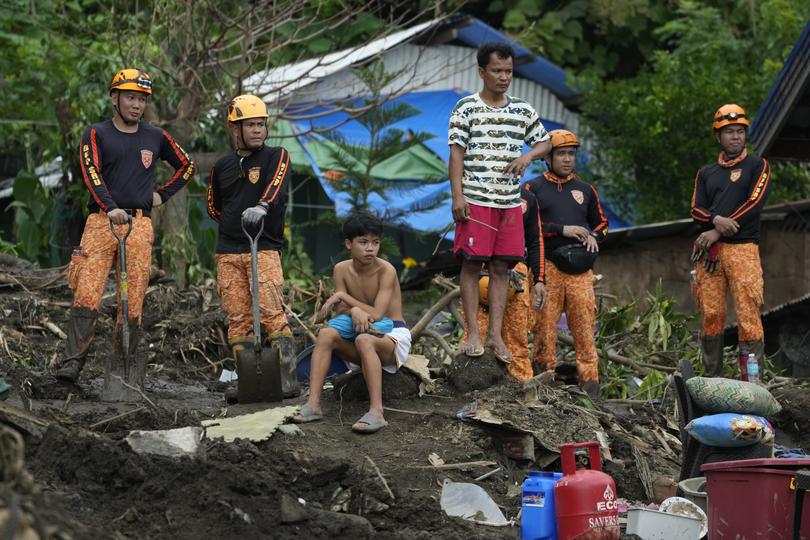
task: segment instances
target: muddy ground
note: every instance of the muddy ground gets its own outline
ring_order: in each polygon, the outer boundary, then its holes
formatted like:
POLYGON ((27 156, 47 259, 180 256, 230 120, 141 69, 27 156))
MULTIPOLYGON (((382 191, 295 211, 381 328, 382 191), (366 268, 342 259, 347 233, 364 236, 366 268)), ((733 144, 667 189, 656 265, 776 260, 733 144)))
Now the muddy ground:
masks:
MULTIPOLYGON (((226 405, 217 377, 224 350, 224 321, 212 286, 181 291, 169 285, 153 284, 148 291, 140 350, 150 358, 146 392, 152 403, 114 404, 99 401, 103 360, 108 353, 114 308, 114 290, 105 297, 94 352, 78 386, 58 384, 49 371, 65 343, 48 326, 65 327, 70 296, 61 277, 27 273, 28 281, 5 279, 0 268, 0 371, 13 386, 7 405, 30 411, 34 420, 15 424, 25 440, 25 466, 33 478, 33 486, 7 478, 0 485, 0 496, 15 515, 27 517, 43 538, 263 538, 518 539, 518 527, 489 527, 446 516, 439 505, 442 480, 469 482, 500 466, 500 471, 479 482, 509 518, 519 518, 519 487, 530 468, 561 470, 556 444, 603 439, 606 470, 615 478, 620 496, 632 501, 650 502, 653 481, 660 476, 677 477, 680 449, 672 399, 660 406, 631 402, 590 401, 578 388, 558 384, 524 387, 496 375, 502 368, 490 358, 466 365, 464 377, 439 378, 431 395, 392 398, 403 381, 386 381, 388 427, 374 435, 353 434, 349 426, 367 410, 367 402, 343 392, 343 400, 327 390, 324 401, 325 421, 301 426, 302 435, 275 434, 265 442, 204 440, 204 454, 195 458, 172 458, 134 453, 123 439, 133 429, 153 430, 198 425, 203 420, 252 412, 261 405, 226 405), (514 439, 530 434, 532 459, 515 458, 514 439), (480 417, 489 412, 488 423, 475 418, 459 419, 458 413, 474 403, 480 417), (428 459, 433 453, 450 467, 436 468, 428 459), (140 409, 116 420, 114 416, 140 409)), ((784 421, 803 431, 808 420, 796 412, 784 421)), ((302 397, 284 404, 301 404, 302 397)), ((412 379, 404 386, 418 388, 412 379)))

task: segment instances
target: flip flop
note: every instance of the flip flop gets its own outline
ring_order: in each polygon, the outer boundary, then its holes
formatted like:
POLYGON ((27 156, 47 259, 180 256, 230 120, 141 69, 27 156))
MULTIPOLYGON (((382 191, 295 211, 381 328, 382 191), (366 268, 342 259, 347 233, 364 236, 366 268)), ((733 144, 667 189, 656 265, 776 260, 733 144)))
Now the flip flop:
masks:
POLYGON ((388 425, 388 422, 378 417, 371 412, 367 412, 352 426, 352 430, 359 433, 370 434, 375 433, 384 427, 388 425), (363 423, 366 425, 357 427, 359 423, 363 423))
POLYGON ((462 352, 467 356, 471 358, 477 358, 483 356, 485 349, 482 345, 476 348, 470 348, 466 343, 462 348, 462 352))
POLYGON ((492 350, 493 354, 497 360, 498 360, 507 365, 511 364, 513 360, 511 353, 509 352, 505 355, 500 354, 493 349, 492 350))
POLYGON ((313 422, 318 421, 323 419, 323 413, 316 413, 309 405, 305 403, 301 408, 299 413, 292 417, 291 420, 293 423, 300 424, 313 422))

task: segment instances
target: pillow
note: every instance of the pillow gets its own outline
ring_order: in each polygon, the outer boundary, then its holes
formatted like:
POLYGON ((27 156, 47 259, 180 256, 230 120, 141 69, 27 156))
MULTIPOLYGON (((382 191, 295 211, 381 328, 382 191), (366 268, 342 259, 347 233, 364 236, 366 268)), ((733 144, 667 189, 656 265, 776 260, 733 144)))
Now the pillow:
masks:
POLYGON ((688 391, 694 402, 707 413, 716 413, 731 412, 769 417, 781 411, 781 406, 768 390, 758 385, 744 381, 722 378, 693 377, 685 381, 688 391))
POLYGON ((738 414, 739 413, 721 413, 697 418, 688 423, 685 428, 688 433, 702 444, 717 447, 742 447, 762 443, 772 444, 774 439, 774 430, 771 424, 765 419, 759 416, 738 414))

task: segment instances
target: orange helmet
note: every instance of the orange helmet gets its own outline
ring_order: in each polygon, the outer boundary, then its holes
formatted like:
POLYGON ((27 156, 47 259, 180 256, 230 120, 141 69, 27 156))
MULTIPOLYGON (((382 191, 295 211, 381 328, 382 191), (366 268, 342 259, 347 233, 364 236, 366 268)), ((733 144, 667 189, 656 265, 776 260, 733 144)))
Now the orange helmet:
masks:
POLYGON ((268 114, 266 105, 259 97, 250 94, 246 94, 235 97, 228 105, 228 110, 227 121, 230 123, 252 118, 267 118, 268 114))
POLYGON ((109 88, 110 93, 114 90, 127 90, 145 93, 151 96, 153 84, 151 78, 144 72, 138 69, 131 68, 119 70, 113 78, 109 88))
POLYGON ((552 148, 573 147, 579 147, 580 144, 575 134, 570 131, 562 129, 551 130, 550 135, 552 148))
POLYGON ((746 126, 746 128, 750 126, 750 122, 747 117, 745 110, 741 106, 734 104, 726 104, 717 109, 714 115, 713 128, 714 130, 718 130, 725 126, 735 124, 740 124, 746 126))
MULTIPOLYGON (((489 306, 488 298, 489 278, 489 274, 481 275, 479 279, 479 303, 483 306, 489 306)), ((512 280, 510 279, 507 291, 507 300, 511 300, 517 292, 517 290, 512 280)))

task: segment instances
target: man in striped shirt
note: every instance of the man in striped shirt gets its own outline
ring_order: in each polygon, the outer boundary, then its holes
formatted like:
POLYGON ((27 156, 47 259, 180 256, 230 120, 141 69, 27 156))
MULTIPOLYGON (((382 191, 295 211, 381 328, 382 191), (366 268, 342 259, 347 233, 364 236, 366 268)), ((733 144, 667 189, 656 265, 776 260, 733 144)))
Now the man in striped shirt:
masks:
POLYGON ((524 257, 524 241, 520 191, 520 179, 532 161, 543 158, 551 149, 549 137, 535 110, 523 100, 507 95, 513 76, 514 50, 504 43, 485 43, 479 48, 477 57, 483 88, 479 93, 462 98, 451 112, 448 137, 450 148, 449 174, 451 185, 453 219, 456 223, 454 250, 462 265, 460 281, 463 308, 469 331, 461 352, 473 357, 482 356, 484 349, 477 323, 479 275, 482 263, 487 263, 490 279, 489 290, 490 324, 486 342, 497 358, 506 363, 511 362, 511 355, 501 336, 508 280, 506 271, 524 257), (524 144, 531 147, 530 151, 522 153, 524 144))
POLYGON ((700 169, 695 179, 691 216, 704 229, 694 244, 692 260, 695 264, 697 282, 693 287, 698 305, 703 315, 703 336, 701 342, 704 358, 704 367, 708 376, 721 376, 723 369, 723 332, 726 314, 727 289, 731 290, 739 327, 739 362, 742 379, 747 381, 747 360, 749 354, 754 354, 761 368, 764 345, 764 334, 760 314, 764 291, 764 285, 758 245, 760 238, 760 215, 768 196, 770 180, 770 167, 765 159, 749 154, 746 149, 747 131, 750 123, 743 108, 734 104, 727 104, 717 110, 714 117, 713 128, 716 139, 722 148, 717 161, 700 169))

